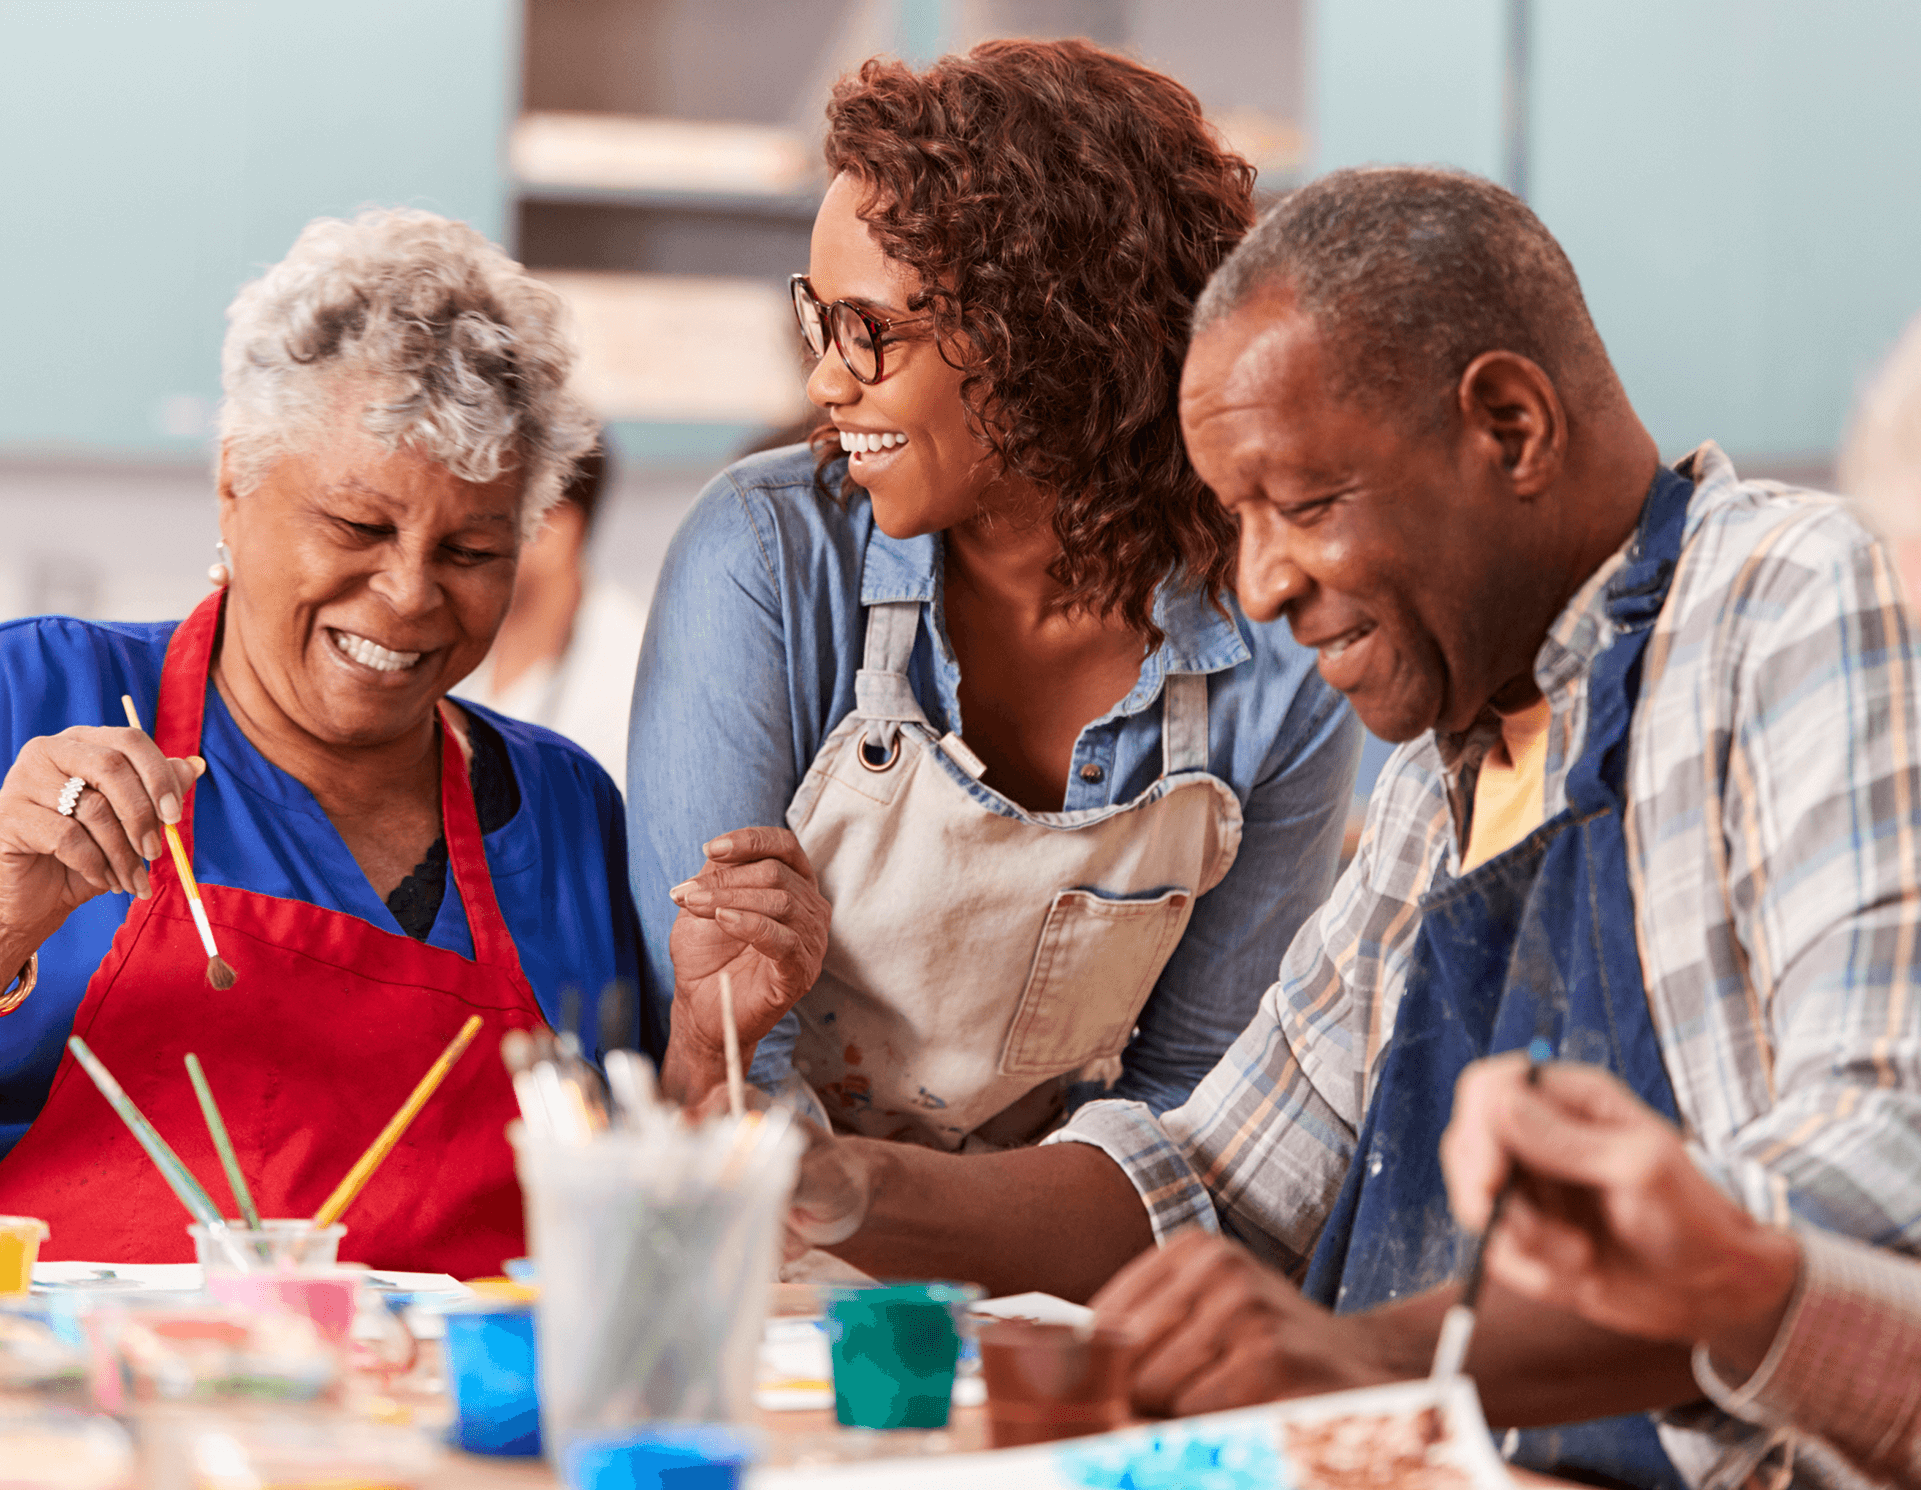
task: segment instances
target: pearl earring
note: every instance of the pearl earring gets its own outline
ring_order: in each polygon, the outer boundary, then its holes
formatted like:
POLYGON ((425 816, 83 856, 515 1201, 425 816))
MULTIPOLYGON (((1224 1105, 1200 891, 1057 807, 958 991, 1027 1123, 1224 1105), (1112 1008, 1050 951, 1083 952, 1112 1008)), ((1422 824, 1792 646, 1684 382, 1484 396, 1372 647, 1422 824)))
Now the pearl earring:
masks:
POLYGON ((219 559, 208 568, 208 577, 211 583, 217 587, 228 585, 231 579, 231 557, 223 539, 214 545, 219 559))

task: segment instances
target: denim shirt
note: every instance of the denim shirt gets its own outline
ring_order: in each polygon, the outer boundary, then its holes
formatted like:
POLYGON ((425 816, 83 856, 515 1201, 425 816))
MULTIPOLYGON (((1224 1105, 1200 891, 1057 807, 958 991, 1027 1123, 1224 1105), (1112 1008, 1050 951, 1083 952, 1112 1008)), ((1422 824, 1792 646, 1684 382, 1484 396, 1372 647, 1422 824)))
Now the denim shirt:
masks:
MULTIPOLYGON (((735 827, 785 824, 787 807, 827 736, 854 707, 868 605, 908 599, 929 604, 909 671, 910 685, 936 731, 961 732, 958 667, 947 644, 941 603, 942 551, 938 534, 897 541, 875 527, 866 493, 856 492, 844 507, 817 491, 811 452, 795 446, 743 460, 710 482, 673 540, 660 577, 638 668, 630 733, 628 803, 632 884, 644 931, 643 991, 664 1029, 674 987, 667 939, 677 912, 667 889, 701 869, 703 843, 735 827)), ((1209 767, 1239 798, 1246 823, 1239 855, 1224 881, 1197 901, 1190 924, 1143 1009, 1114 1091, 1159 1111, 1180 1104, 1248 1022, 1295 932, 1330 891, 1362 737, 1358 722, 1282 624, 1252 624, 1228 598, 1225 615, 1198 595, 1162 587, 1154 614, 1166 635, 1123 700, 1079 732, 1068 775, 1064 811, 1124 804, 1162 774, 1160 693, 1169 671, 1209 675, 1209 767)), ((791 1015, 760 1044, 751 1075, 771 1085, 790 1069, 795 1020, 791 1015)), ((827 473, 836 490, 844 465, 827 473)))

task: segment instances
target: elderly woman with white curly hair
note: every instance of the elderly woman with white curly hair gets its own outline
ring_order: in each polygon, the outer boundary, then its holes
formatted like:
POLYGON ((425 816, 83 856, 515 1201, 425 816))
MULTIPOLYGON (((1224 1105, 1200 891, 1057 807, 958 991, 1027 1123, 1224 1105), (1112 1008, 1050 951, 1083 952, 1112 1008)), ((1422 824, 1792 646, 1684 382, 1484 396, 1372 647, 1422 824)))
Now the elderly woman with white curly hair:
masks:
POLYGON ((47 1219, 52 1257, 159 1262, 191 1256, 181 1207, 63 1045, 78 1032, 204 1181, 220 1172, 182 1062, 189 1050, 203 1062, 261 1214, 311 1216, 470 1014, 485 1030, 351 1208, 343 1255, 386 1267, 484 1274, 522 1250, 522 1209, 504 1133, 514 1102, 497 1047, 504 1031, 559 1023, 563 990, 634 979, 639 955, 619 795, 601 767, 561 737, 445 697, 486 654, 512 593, 518 551, 594 437, 589 417, 566 388, 573 355, 558 299, 470 228, 420 211, 390 211, 310 224, 285 260, 241 292, 229 311, 217 508, 225 553, 211 595, 180 624, 114 625, 49 616, 0 627, 0 741, 9 762, 0 807, 0 1210, 47 1219), (162 824, 177 824, 234 987, 216 990, 183 884, 163 845, 162 824), (122 722, 128 694, 152 736, 122 722))

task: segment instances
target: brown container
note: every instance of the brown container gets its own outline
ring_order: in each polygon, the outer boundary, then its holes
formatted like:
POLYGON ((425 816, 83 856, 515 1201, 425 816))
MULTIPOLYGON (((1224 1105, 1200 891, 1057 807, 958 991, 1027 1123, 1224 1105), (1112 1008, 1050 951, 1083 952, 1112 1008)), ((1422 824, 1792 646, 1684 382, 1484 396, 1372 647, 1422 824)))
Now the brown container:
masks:
POLYGON ((1118 1331, 1013 1320, 981 1323, 979 1337, 991 1442, 998 1449, 1111 1431, 1129 1423, 1128 1391, 1139 1341, 1118 1331))

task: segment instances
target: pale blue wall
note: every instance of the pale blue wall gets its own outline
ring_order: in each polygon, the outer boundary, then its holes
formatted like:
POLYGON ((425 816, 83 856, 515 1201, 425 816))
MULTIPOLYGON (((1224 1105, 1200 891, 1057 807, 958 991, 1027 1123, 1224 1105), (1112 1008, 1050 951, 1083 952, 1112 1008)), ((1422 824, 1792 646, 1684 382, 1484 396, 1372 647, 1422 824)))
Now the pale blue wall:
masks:
MULTIPOLYGON (((1858 385, 1921 302, 1921 7, 1904 0, 1610 0, 1605 4, 1534 0, 1530 151, 1531 199, 1579 269, 1598 324, 1642 413, 1670 455, 1712 436, 1734 453, 1763 458, 1822 455, 1833 448, 1858 385)), ((1445 161, 1493 175, 1499 169, 1504 0, 1321 0, 1314 48, 1320 167, 1375 161, 1445 161)))
POLYGON ((1371 163, 1443 163, 1491 175, 1500 167, 1503 0, 1320 0, 1311 11, 1310 44, 1316 170, 1371 163))
POLYGON ((506 226, 500 155, 506 122, 517 99, 516 0, 0 0, 0 450, 70 448, 141 453, 202 449, 191 415, 217 398, 222 312, 239 284, 282 255, 306 220, 372 203, 420 205, 468 220, 497 240, 506 226))

